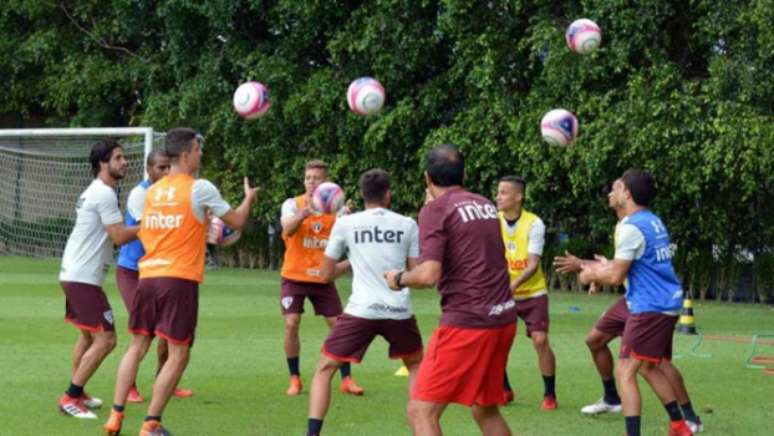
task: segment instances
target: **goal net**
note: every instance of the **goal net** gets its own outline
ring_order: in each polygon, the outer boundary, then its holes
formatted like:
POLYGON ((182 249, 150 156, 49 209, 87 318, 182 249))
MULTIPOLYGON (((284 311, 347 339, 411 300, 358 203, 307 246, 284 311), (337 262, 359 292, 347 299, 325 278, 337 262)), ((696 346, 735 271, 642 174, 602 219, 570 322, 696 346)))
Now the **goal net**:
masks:
POLYGON ((116 138, 123 146, 128 163, 127 176, 119 182, 119 205, 124 209, 126 197, 133 186, 143 179, 145 158, 155 146, 162 144, 163 135, 155 134, 152 128, 104 128, 74 129, 0 129, 0 254, 12 254, 39 257, 59 257, 62 253, 76 216, 75 207, 78 196, 93 180, 89 158, 91 148, 98 139, 109 137, 116 138))

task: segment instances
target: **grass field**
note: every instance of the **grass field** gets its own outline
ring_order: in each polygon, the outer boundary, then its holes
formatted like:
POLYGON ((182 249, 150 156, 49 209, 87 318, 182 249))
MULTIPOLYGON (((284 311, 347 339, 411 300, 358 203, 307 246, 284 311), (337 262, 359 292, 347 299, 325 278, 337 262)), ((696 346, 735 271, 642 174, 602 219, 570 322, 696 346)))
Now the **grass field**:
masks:
MULTIPOLYGON (((286 396, 287 371, 282 349, 282 321, 278 308, 279 276, 274 272, 223 269, 209 272, 201 289, 197 340, 182 385, 196 391, 193 399, 172 399, 164 416, 164 423, 176 435, 303 435, 306 427, 308 391, 294 399, 286 396)), ((0 435, 99 435, 108 409, 100 410, 97 422, 69 419, 57 414, 56 401, 69 383, 70 354, 77 335, 75 328, 63 323, 64 297, 57 283, 58 261, 0 257, 0 387, 6 398, 0 404, 0 435)), ((557 358, 558 411, 541 412, 542 385, 533 348, 525 338, 522 324, 509 363, 509 373, 518 393, 515 403, 502 410, 516 435, 621 435, 624 431, 622 416, 582 417, 578 408, 601 397, 601 384, 584 344, 584 337, 600 313, 613 301, 613 296, 592 296, 557 293, 551 295, 551 339, 557 358), (578 305, 580 312, 567 310, 578 305)), ((730 341, 706 341, 698 351, 712 354, 708 359, 688 356, 675 361, 684 375, 694 403, 705 424, 707 435, 769 435, 774 418, 774 378, 743 366, 750 344, 730 341)), ((409 434, 404 418, 406 378, 393 376, 399 364, 386 358, 386 343, 379 338, 371 347, 362 365, 352 368, 357 381, 366 389, 365 397, 347 397, 334 391, 332 405, 323 429, 329 435, 388 435, 409 434)), ((774 307, 713 303, 695 305, 696 320, 706 334, 747 337, 757 332, 774 332, 774 307)), ((129 342, 125 327, 127 316, 111 275, 105 286, 115 312, 120 343, 87 385, 88 392, 110 404, 118 361, 129 342)), ((309 315, 302 321, 302 376, 308 387, 326 329, 322 320, 309 315)), ((438 295, 433 291, 415 291, 414 303, 423 337, 427 340, 439 317, 438 295)), ((652 392, 641 382, 644 400, 643 434, 665 435, 668 417, 652 392)), ((451 405, 441 422, 446 435, 473 435, 479 433, 466 408, 451 405)), ((128 406, 124 434, 136 434, 148 404, 128 406)), ((149 353, 137 379, 141 392, 149 395, 156 359, 149 353)), ((675 336, 676 353, 687 353, 693 342, 693 337, 675 336)), ((349 280, 338 282, 343 299, 349 292, 349 280)), ((774 356, 774 345, 763 353, 774 356)))

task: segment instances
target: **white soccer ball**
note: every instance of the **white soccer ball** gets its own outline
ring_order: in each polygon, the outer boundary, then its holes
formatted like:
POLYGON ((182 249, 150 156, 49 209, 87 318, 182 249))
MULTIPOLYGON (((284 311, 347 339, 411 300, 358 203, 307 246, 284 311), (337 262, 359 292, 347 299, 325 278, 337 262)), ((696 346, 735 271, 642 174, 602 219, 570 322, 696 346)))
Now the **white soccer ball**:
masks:
POLYGON ((581 54, 586 54, 597 49, 600 46, 602 37, 600 28, 593 20, 583 18, 575 21, 567 28, 565 35, 566 42, 569 48, 574 52, 581 54))
POLYGON ((370 115, 379 112, 382 108, 386 99, 385 91, 382 85, 376 80, 370 77, 361 77, 350 84, 347 91, 347 99, 349 107, 355 113, 361 115, 370 115))
POLYGON ((267 87, 259 82, 250 81, 240 85, 235 92, 233 98, 233 105, 236 112, 242 117, 249 120, 255 119, 261 116, 267 112, 271 105, 270 93, 267 87))
POLYGON ((312 195, 312 208, 321 213, 328 214, 337 213, 343 206, 345 202, 345 194, 341 187, 335 183, 331 182, 324 182, 316 187, 312 195))
POLYGON ((578 122, 576 116, 571 112, 564 109, 554 109, 545 114, 541 121, 541 133, 544 140, 552 145, 569 145, 576 139, 578 132, 578 122))

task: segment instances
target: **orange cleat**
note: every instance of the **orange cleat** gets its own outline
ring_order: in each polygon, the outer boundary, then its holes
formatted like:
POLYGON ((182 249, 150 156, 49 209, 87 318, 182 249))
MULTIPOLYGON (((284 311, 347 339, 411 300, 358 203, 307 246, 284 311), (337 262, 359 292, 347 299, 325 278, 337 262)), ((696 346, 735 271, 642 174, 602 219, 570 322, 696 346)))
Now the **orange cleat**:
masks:
POLYGON ((693 433, 687 424, 685 420, 671 422, 670 428, 667 436, 692 436, 693 433))
POLYGON ((303 387, 300 377, 296 375, 290 376, 290 383, 288 388, 286 394, 290 396, 295 396, 299 395, 302 391, 303 387))
POLYGON ((139 436, 171 436, 171 434, 161 425, 159 421, 152 420, 148 421, 145 421, 140 431, 139 436))
POLYGON ((127 402, 130 403, 142 403, 145 401, 144 397, 140 394, 135 385, 130 390, 127 397, 127 402))
POLYGON ((351 376, 347 376, 342 379, 340 386, 340 392, 347 394, 351 394, 353 395, 360 396, 364 394, 364 389, 358 385, 357 385, 355 381, 351 376))
POLYGON ((173 394, 175 397, 182 398, 188 398, 193 396, 193 394, 192 390, 179 388, 176 388, 173 394))
POLYGON ((557 409, 558 405, 555 397, 548 396, 544 397, 544 398, 541 406, 542 410, 548 411, 557 409))
POLYGON ((120 435, 124 413, 111 410, 111 412, 108 420, 103 427, 105 434, 111 436, 116 436, 120 435))
POLYGON ((74 398, 65 393, 59 400, 58 405, 60 412, 65 415, 81 419, 96 419, 98 416, 86 407, 81 398, 74 398))

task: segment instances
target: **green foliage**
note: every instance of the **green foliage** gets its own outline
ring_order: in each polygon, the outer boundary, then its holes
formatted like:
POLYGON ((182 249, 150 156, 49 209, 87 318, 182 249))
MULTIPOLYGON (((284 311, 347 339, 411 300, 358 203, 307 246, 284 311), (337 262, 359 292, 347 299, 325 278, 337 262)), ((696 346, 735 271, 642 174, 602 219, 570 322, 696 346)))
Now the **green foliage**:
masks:
POLYGON ((774 116, 774 78, 773 3, 765 0, 729 0, 720 7, 712 0, 624 2, 614 0, 481 2, 470 0, 293 1, 289 0, 216 2, 124 0, 64 2, 13 0, 0 13, 0 70, 7 88, 0 96, 0 113, 47 114, 53 125, 151 125, 161 130, 180 125, 191 125, 207 135, 205 175, 219 183, 233 201, 241 196, 240 174, 249 174, 263 189, 257 211, 263 220, 276 220, 280 201, 300 191, 303 162, 314 156, 331 162, 333 177, 354 198, 360 172, 379 165, 394 175, 395 209, 415 214, 422 202, 422 157, 430 147, 446 142, 457 144, 466 155, 467 185, 473 190, 491 196, 498 177, 517 172, 529 178, 528 206, 548 223, 551 237, 561 233, 587 240, 595 252, 608 244, 614 220, 603 197, 611 182, 630 166, 644 167, 654 171, 661 191, 653 209, 663 216, 682 251, 708 257, 713 247, 745 249, 757 254, 774 245, 774 116), (363 75, 372 75, 383 83, 389 95, 384 113, 366 119, 348 112, 344 94, 349 81, 363 75), (266 116, 252 123, 240 119, 231 110, 231 94, 240 82, 257 79, 272 88, 273 106, 266 116), (571 148, 550 147, 541 141, 538 124, 543 113, 560 106, 579 116, 581 136, 571 148), (586 57, 570 53, 563 40, 565 26, 578 17, 592 18, 603 27, 603 47, 586 57))

